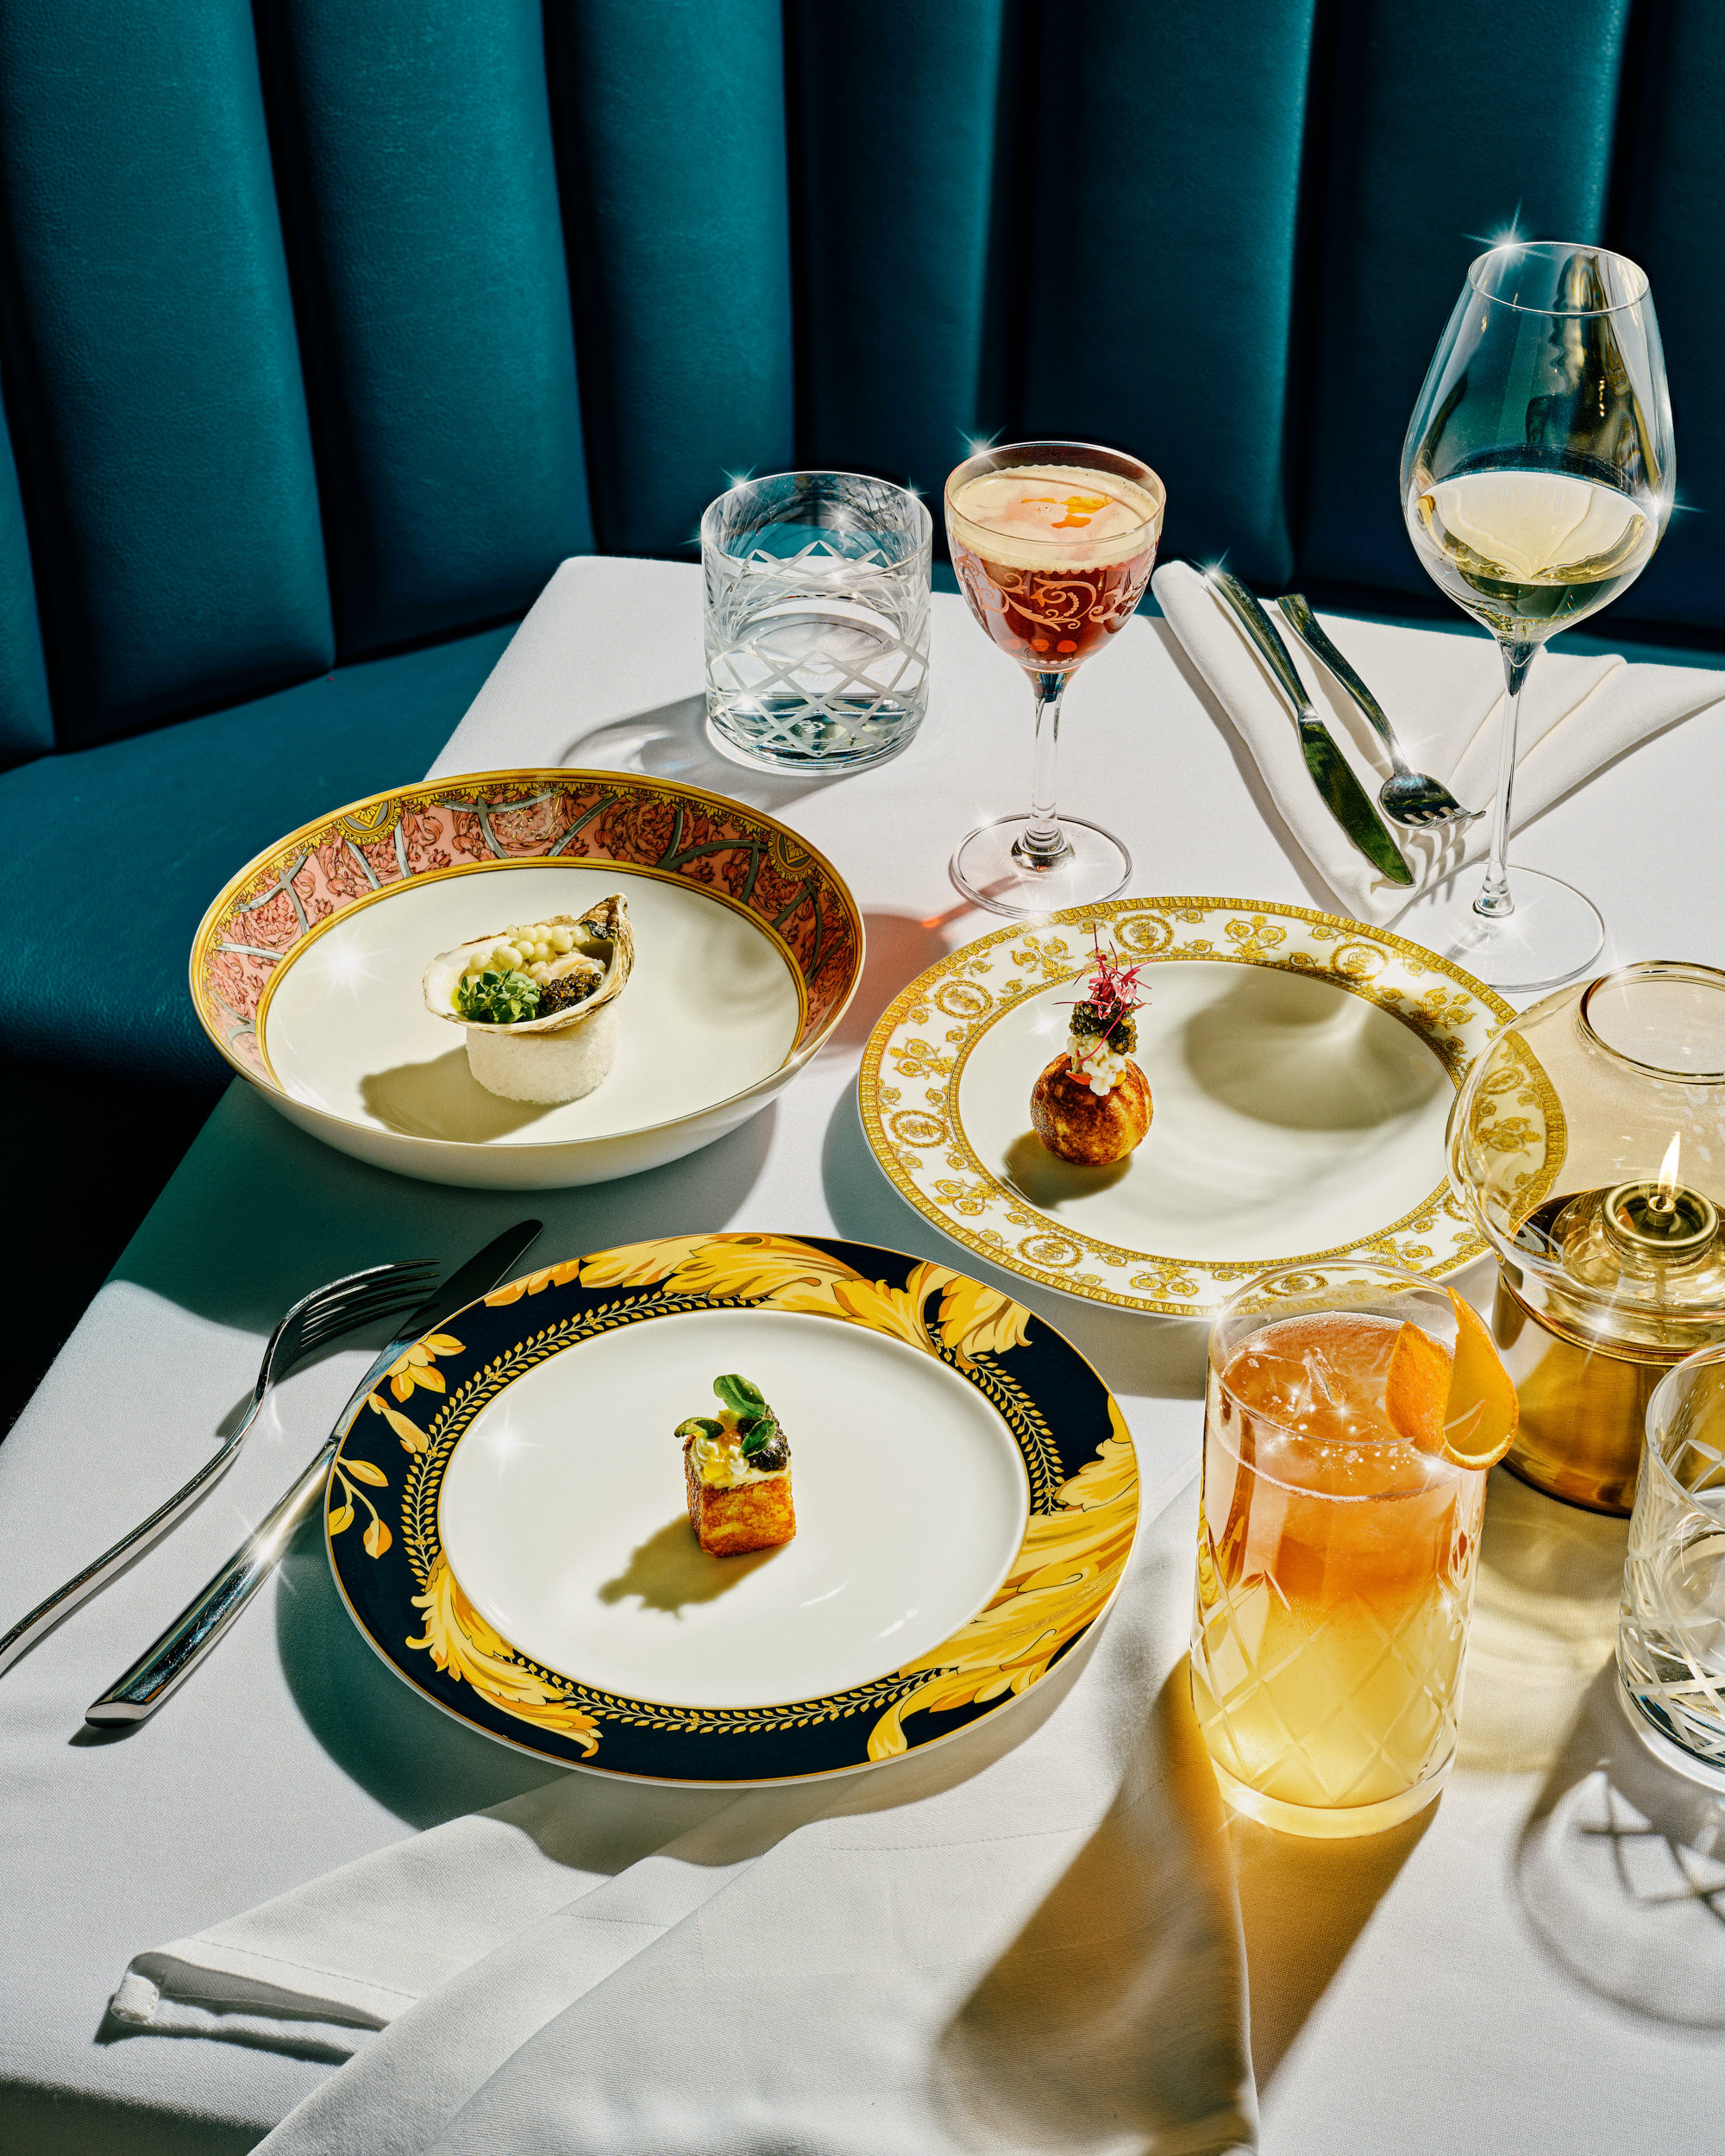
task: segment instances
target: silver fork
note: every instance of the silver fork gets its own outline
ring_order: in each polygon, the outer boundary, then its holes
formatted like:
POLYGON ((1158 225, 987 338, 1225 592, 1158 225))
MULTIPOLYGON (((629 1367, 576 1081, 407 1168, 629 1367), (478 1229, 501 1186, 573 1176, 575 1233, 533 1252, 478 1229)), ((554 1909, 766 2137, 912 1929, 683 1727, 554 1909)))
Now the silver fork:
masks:
POLYGON ((276 1327, 267 1345, 249 1407, 237 1427, 182 1488, 114 1545, 34 1608, 0 1638, 0 1674, 80 1603, 101 1588, 137 1553, 168 1530, 231 1465, 271 1389, 315 1348, 358 1326, 408 1307, 420 1297, 438 1269, 438 1261, 427 1259, 390 1263, 357 1272, 312 1291, 291 1307, 276 1327))
POLYGON ((1379 805, 1391 819, 1405 827, 1427 829, 1474 822, 1484 811, 1467 811, 1442 783, 1429 775, 1413 772, 1405 761, 1387 715, 1353 667, 1320 626, 1303 595, 1295 592, 1282 596, 1274 602, 1286 621, 1316 660, 1327 668, 1380 736, 1390 756, 1394 775, 1379 789, 1379 805))

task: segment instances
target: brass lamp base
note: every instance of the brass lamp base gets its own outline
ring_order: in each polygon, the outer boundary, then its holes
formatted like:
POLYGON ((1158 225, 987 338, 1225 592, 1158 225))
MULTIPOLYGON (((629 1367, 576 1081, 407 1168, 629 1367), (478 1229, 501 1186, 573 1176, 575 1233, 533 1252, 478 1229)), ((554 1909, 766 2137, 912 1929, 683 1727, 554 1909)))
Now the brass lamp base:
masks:
POLYGON ((1646 1410, 1653 1388, 1687 1350, 1632 1349, 1559 1327, 1548 1315, 1534 1313, 1500 1270, 1493 1321, 1495 1342, 1519 1395, 1518 1432, 1503 1464, 1536 1489, 1580 1507, 1626 1517, 1632 1508, 1643 1442, 1646 1410))

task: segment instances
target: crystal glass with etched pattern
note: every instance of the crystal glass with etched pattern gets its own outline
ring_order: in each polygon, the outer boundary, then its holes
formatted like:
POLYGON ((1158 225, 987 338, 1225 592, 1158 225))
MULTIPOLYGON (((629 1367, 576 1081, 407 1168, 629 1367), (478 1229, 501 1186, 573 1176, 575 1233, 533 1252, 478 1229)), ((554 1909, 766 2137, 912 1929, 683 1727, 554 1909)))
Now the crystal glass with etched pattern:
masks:
POLYGON ((873 765, 907 747, 925 717, 927 701, 932 523, 924 503, 905 488, 864 474, 800 471, 741 482, 709 505, 701 523, 707 713, 710 729, 727 756, 762 769, 838 774, 873 765))
POLYGON ((1329 1838, 1377 1832, 1410 1816, 1438 1795, 1454 1754, 1485 1474, 1424 1450, 1397 1432, 1385 1408, 1386 1377, 1399 1333, 1409 1322, 1452 1355, 1458 1330, 1446 1292, 1393 1267, 1349 1262, 1264 1274, 1225 1305, 1213 1330, 1209 1357, 1191 1669, 1195 1708, 1224 1795, 1236 1808, 1287 1832, 1329 1838))
POLYGON ((1725 1790, 1725 1345, 1714 1344, 1690 1357, 1666 1375, 1653 1393, 1647 1409, 1646 1449, 1637 1483, 1622 1588, 1617 1656, 1620 1677, 1634 1719, 1659 1757, 1693 1778, 1725 1790))

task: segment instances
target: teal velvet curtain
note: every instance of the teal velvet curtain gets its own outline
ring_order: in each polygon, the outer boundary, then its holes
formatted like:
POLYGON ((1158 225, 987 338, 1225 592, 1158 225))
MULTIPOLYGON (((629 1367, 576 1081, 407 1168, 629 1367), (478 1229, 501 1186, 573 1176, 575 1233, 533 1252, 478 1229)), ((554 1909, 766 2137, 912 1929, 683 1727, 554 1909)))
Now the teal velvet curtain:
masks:
POLYGON ((1097 439, 1142 454, 1169 482, 1168 553, 1228 556, 1260 584, 1304 583, 1395 610, 1434 604, 1402 535, 1394 483, 1402 425, 1469 259, 1498 233, 1608 240, 1650 271, 1671 360, 1684 512, 1621 614, 1674 638, 1725 646, 1725 431, 1708 393, 1725 315, 1725 16, 1702 0, 8 0, 0 22, 0 764, 141 731, 318 676, 340 661, 465 635, 519 612, 562 555, 587 548, 692 557, 700 509, 733 475, 803 463, 879 471, 934 495, 973 439, 1036 431, 1097 439))

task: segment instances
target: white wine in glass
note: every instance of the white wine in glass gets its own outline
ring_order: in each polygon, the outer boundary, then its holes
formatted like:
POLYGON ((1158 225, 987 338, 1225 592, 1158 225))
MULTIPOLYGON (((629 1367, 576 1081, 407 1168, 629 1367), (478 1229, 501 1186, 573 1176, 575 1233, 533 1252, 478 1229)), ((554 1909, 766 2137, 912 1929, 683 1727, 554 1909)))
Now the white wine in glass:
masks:
POLYGON ((1563 881, 1507 864, 1521 694, 1534 658, 1550 636, 1607 605, 1639 575, 1659 542, 1670 515, 1676 479, 1672 423, 1660 340, 1647 275, 1626 257, 1584 243, 1513 241, 1475 260, 1418 398, 1404 444, 1402 479, 1404 515, 1417 554, 1433 581, 1498 641, 1506 674, 1505 712, 1487 863, 1477 890, 1420 901, 1402 921, 1408 932, 1457 956, 1491 986, 1513 990, 1547 986, 1578 974, 1600 951, 1604 925, 1593 903, 1563 881))

